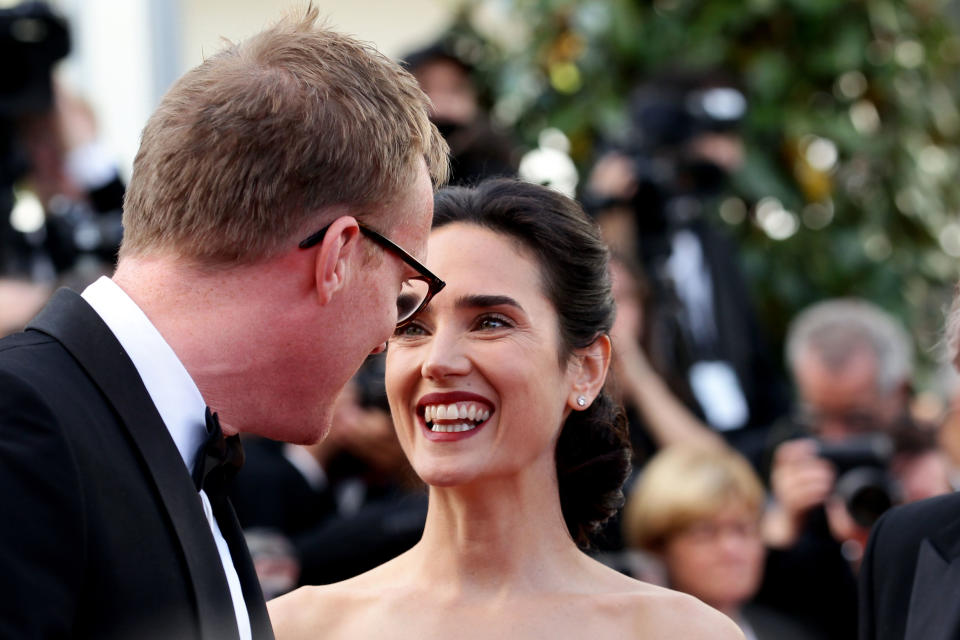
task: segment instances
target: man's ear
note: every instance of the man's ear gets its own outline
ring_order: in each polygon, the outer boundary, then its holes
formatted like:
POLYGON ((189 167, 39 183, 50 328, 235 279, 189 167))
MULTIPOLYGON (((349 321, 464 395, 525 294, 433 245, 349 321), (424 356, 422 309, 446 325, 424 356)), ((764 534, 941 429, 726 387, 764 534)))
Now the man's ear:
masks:
POLYGON ((568 401, 568 405, 575 410, 582 410, 589 406, 600 393, 605 381, 611 358, 611 342, 608 335, 602 334, 591 344, 584 348, 576 350, 575 357, 574 383, 568 401))
POLYGON ((360 230, 356 219, 350 216, 341 216, 331 223, 321 243, 317 248, 314 266, 315 270, 315 284, 319 302, 326 305, 344 284, 352 266, 350 259, 358 250, 360 230))

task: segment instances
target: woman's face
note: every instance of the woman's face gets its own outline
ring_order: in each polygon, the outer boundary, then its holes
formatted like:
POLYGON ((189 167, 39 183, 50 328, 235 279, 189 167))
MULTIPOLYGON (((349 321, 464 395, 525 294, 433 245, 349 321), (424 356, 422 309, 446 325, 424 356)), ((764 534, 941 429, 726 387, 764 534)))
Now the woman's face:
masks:
POLYGON ((414 469, 426 483, 437 486, 459 485, 477 480, 518 473, 538 462, 553 465, 555 443, 573 393, 574 381, 573 367, 561 365, 557 313, 543 291, 539 266, 513 239, 470 223, 452 223, 432 232, 428 243, 429 267, 448 283, 414 322, 396 334, 389 343, 386 364, 386 386, 399 440, 414 469))
POLYGON ((742 504, 728 504, 712 516, 676 533, 666 542, 663 555, 671 587, 695 596, 712 606, 730 614, 751 598, 759 588, 765 551, 759 532, 759 519, 757 514, 742 504))

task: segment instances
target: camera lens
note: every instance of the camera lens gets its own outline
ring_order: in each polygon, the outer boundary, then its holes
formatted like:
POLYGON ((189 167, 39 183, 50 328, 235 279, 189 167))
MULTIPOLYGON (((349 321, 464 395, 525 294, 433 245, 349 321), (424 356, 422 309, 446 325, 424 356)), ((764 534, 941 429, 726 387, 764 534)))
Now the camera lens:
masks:
POLYGON ((849 470, 838 479, 835 490, 838 496, 843 500, 850 515, 857 524, 869 529, 883 513, 893 505, 895 488, 888 474, 882 469, 866 467, 860 467, 849 470))

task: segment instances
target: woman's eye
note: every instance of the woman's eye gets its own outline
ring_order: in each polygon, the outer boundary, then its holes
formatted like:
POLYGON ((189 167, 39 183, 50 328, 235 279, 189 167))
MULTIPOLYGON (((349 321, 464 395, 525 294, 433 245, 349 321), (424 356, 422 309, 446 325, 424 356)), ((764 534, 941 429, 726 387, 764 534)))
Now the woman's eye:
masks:
POLYGON ((425 328, 417 322, 411 322, 403 327, 396 329, 393 335, 394 338, 406 338, 423 336, 427 333, 425 328))
POLYGON ((476 322, 475 327, 480 330, 491 330, 512 327, 513 323, 505 317, 500 315, 486 315, 480 317, 476 322))

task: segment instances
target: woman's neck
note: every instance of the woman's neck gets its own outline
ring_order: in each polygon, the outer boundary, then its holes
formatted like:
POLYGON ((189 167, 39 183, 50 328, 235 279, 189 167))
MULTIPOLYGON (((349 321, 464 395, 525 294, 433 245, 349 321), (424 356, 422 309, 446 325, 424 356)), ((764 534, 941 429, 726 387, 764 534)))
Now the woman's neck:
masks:
POLYGON ((432 583, 450 586, 452 596, 463 594, 506 594, 535 589, 541 584, 549 584, 552 589, 586 558, 571 539, 563 519, 551 456, 549 461, 534 464, 517 474, 486 479, 457 487, 431 487, 429 509, 423 537, 415 549, 416 556, 422 563, 421 570, 431 575, 432 583))

